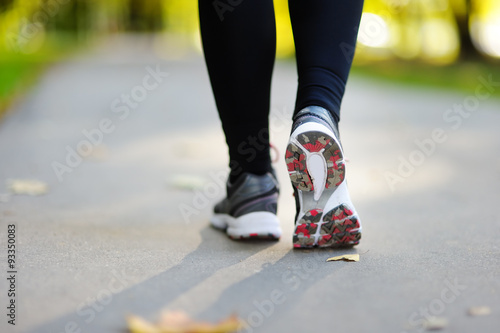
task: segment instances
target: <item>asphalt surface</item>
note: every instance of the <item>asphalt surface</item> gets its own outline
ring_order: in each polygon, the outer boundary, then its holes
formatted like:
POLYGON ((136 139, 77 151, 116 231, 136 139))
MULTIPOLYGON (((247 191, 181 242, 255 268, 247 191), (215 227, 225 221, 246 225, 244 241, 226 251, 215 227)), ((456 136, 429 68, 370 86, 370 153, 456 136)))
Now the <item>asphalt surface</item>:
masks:
POLYGON ((362 219, 364 234, 360 245, 350 250, 292 250, 294 203, 283 157, 294 99, 296 79, 294 63, 277 62, 272 93, 271 137, 278 151, 276 167, 282 188, 278 213, 285 233, 279 242, 235 242, 207 225, 212 205, 224 195, 224 178, 227 172, 227 152, 202 57, 199 53, 184 53, 164 42, 129 37, 110 40, 87 53, 51 67, 32 91, 12 108, 0 125, 0 193, 1 285, 1 332, 125 332, 127 314, 137 314, 153 321, 162 310, 183 310, 196 319, 216 321, 235 313, 248 323, 245 332, 422 332, 435 316, 447 321, 441 332, 498 332, 500 328, 500 100, 487 97, 488 89, 500 89, 477 78, 479 96, 428 88, 412 88, 352 76, 349 82, 343 106, 341 133, 347 157, 347 178, 353 200, 362 219), (7 308, 10 304, 7 258, 8 227, 11 223, 16 226, 15 326, 8 324, 7 308), (32 179, 48 183, 48 193, 38 196, 9 194, 7 179, 32 179), (360 262, 324 262, 328 257, 348 253, 360 253, 360 262), (489 307, 490 315, 470 316, 469 309, 480 306, 489 307), (79 149, 88 156, 80 160, 72 151, 79 149))

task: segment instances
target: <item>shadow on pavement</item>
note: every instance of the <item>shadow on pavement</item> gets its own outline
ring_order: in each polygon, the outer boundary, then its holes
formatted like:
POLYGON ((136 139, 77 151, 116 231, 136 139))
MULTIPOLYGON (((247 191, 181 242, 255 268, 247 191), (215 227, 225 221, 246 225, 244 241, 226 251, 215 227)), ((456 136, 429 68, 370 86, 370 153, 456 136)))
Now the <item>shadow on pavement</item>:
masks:
POLYGON ((148 318, 165 307, 168 303, 211 276, 219 270, 239 263, 274 244, 274 242, 237 242, 228 240, 225 234, 206 226, 200 231, 202 240, 197 249, 185 256, 181 262, 166 271, 113 295, 111 301, 99 312, 95 310, 95 317, 91 321, 90 316, 79 314, 78 309, 50 322, 37 327, 28 332, 49 332, 54 333, 67 332, 121 332, 125 326, 125 318, 127 314, 135 314, 148 318), (118 327, 116 323, 123 323, 123 327, 118 327), (226 255, 230 251, 231 255, 226 255))
MULTIPOLYGON (((261 271, 227 288, 216 302, 199 316, 212 320, 220 320, 221 314, 238 313, 246 323, 248 328, 243 330, 250 332, 266 324, 268 318, 274 314, 286 312, 291 307, 295 306, 305 293, 318 282, 329 276, 334 276, 353 263, 338 263, 334 265, 324 262, 327 258, 341 254, 352 253, 358 253, 358 248, 347 248, 296 250, 292 249, 284 256, 274 264, 265 264, 261 271)), ((334 277, 331 284, 337 283, 334 277)))

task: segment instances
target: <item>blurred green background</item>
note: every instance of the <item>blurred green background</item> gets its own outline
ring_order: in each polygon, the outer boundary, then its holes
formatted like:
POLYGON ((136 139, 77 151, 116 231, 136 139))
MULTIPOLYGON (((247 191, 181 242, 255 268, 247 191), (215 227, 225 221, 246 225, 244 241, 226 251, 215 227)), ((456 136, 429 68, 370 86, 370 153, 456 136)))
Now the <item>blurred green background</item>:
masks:
MULTIPOLYGON (((500 75, 498 67, 500 56, 500 0, 365 0, 365 7, 359 32, 354 69, 355 73, 413 84, 434 85, 472 92, 476 85, 475 78, 481 75, 500 75)), ((197 0, 0 0, 0 111, 5 109, 14 98, 25 91, 46 66, 87 48, 97 41, 118 33, 150 33, 156 36, 175 35, 180 43, 176 46, 194 52, 201 52, 198 29, 197 0)), ((277 54, 279 58, 292 59, 294 52, 293 39, 288 15, 287 0, 275 0, 278 39, 277 54)), ((345 52, 353 52, 346 47, 345 52)))

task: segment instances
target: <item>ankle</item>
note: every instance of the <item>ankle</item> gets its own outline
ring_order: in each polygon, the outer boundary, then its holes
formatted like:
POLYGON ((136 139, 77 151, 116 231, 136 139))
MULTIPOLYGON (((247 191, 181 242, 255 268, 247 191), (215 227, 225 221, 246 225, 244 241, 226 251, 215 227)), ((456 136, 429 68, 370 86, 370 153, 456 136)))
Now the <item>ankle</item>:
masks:
POLYGON ((293 116, 293 121, 292 132, 300 125, 310 121, 320 122, 332 130, 337 137, 339 137, 338 122, 338 117, 330 112, 324 108, 319 106, 310 106, 305 108, 304 108, 298 112, 293 116))

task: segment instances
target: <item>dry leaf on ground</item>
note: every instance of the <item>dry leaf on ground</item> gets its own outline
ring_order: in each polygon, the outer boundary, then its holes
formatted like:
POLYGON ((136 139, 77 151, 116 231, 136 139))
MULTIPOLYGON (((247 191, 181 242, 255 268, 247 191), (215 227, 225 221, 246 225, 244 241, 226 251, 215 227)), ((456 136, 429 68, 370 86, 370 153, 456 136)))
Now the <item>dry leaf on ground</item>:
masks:
POLYGON ((150 323, 139 317, 130 314, 127 319, 128 327, 131 333, 226 333, 235 332, 243 326, 241 321, 234 315, 231 316, 215 324, 207 322, 198 322, 193 320, 184 312, 177 311, 175 312, 164 312, 161 316, 160 320, 155 324, 150 323))
POLYGON ((101 144, 102 145, 94 146, 90 154, 84 158, 91 160, 100 161, 106 160, 109 156, 109 151, 107 147, 105 145, 101 144))
POLYGON ((479 306, 475 307, 472 307, 468 309, 468 315, 473 316, 483 316, 491 314, 491 311, 490 307, 486 306, 479 306))
POLYGON ((341 261, 358 262, 359 260, 359 254, 344 254, 344 255, 332 257, 327 259, 326 261, 328 262, 331 261, 341 261))
POLYGON ((202 187, 207 184, 207 180, 204 178, 192 175, 175 174, 174 176, 166 180, 170 186, 178 189, 193 190, 204 188, 202 187))
POLYGON ((45 183, 37 180, 27 179, 9 179, 7 182, 8 187, 11 192, 15 194, 23 194, 35 196, 40 195, 47 193, 48 189, 48 185, 45 183))
POLYGON ((448 326, 448 321, 446 318, 442 317, 428 317, 424 323, 423 322, 423 327, 427 330, 431 331, 432 330, 439 330, 443 329, 448 326))

